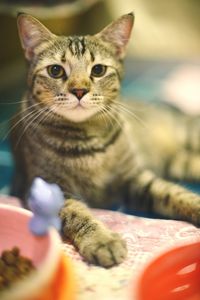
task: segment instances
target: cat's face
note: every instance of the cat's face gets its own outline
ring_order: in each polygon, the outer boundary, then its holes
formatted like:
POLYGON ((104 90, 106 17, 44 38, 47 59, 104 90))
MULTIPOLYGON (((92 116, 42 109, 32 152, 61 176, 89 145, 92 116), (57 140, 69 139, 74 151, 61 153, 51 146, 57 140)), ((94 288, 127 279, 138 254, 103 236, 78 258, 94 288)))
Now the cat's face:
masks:
POLYGON ((133 14, 124 15, 118 20, 107 27, 97 35, 80 37, 67 37, 57 36, 53 34, 34 18, 25 14, 21 14, 18 18, 18 26, 23 49, 24 48, 26 57, 29 61, 30 65, 28 81, 34 100, 41 103, 49 108, 53 114, 60 115, 69 120, 75 122, 82 122, 102 112, 106 112, 112 103, 117 97, 120 87, 120 82, 122 70, 122 66, 121 62, 124 56, 127 43, 131 32, 133 21, 133 14))

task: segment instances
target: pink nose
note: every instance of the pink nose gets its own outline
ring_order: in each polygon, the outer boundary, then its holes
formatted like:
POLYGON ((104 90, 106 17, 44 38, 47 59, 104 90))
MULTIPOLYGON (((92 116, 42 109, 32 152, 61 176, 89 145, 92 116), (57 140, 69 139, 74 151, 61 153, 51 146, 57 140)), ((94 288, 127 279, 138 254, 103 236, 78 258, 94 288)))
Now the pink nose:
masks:
POLYGON ((80 88, 74 88, 70 90, 71 93, 75 95, 78 99, 79 100, 87 93, 88 93, 89 90, 82 88, 78 89, 80 88))

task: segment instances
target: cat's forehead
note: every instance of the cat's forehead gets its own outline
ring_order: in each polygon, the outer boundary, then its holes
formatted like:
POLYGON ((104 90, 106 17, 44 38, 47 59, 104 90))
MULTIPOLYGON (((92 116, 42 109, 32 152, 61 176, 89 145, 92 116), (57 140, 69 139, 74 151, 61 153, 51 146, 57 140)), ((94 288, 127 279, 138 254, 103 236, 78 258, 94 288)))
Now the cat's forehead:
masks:
POLYGON ((95 54, 99 54, 107 56, 110 56, 112 51, 111 52, 111 47, 106 46, 102 41, 101 39, 94 37, 96 36, 92 36, 86 35, 88 36, 77 36, 67 37, 66 40, 66 45, 72 56, 75 56, 80 57, 85 55, 88 51, 90 54, 92 59, 94 60, 95 56, 95 54))
POLYGON ((66 37, 58 36, 49 48, 44 51, 40 57, 40 59, 45 61, 49 60, 51 61, 56 60, 56 62, 64 63, 66 62, 75 63, 81 61, 87 63, 91 63, 103 60, 109 62, 112 57, 112 50, 107 47, 98 39, 92 36, 74 36, 66 37))
POLYGON ((70 52, 72 56, 76 56, 79 57, 83 56, 86 52, 88 50, 90 50, 90 46, 89 48, 88 45, 87 38, 80 36, 76 36, 74 37, 68 37, 67 40, 67 48, 70 52))

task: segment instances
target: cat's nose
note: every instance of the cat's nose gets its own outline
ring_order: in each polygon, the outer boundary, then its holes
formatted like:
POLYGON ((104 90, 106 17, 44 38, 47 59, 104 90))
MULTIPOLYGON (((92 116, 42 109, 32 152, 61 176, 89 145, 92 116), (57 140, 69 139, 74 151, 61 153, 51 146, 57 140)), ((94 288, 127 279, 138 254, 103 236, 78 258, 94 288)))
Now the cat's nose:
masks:
POLYGON ((71 91, 70 92, 75 95, 78 99, 79 100, 81 100, 82 97, 90 91, 88 89, 80 88, 73 88, 69 90, 71 91))

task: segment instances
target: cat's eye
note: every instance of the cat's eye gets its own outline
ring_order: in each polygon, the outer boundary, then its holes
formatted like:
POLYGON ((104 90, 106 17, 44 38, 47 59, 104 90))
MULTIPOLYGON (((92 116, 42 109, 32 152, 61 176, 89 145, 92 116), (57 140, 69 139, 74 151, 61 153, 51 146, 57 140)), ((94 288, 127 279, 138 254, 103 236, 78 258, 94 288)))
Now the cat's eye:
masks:
POLYGON ((103 77, 101 76, 105 75, 107 68, 106 66, 101 64, 96 64, 98 65, 94 65, 92 68, 91 72, 91 76, 96 77, 103 77))
POLYGON ((57 79, 65 77, 66 75, 64 68, 62 66, 55 64, 56 65, 51 65, 47 67, 47 70, 50 77, 57 79))

